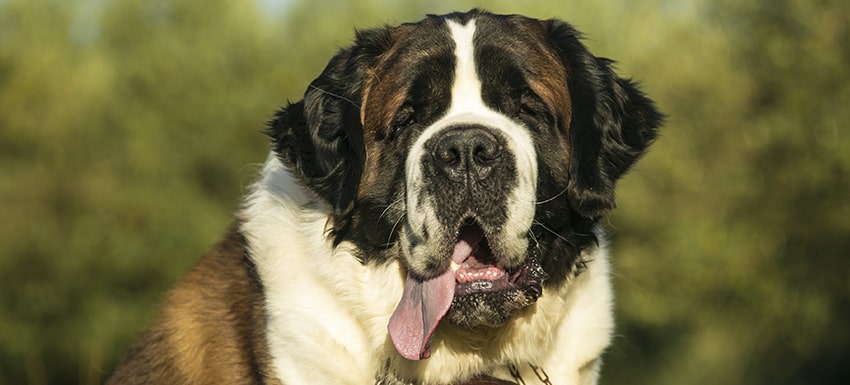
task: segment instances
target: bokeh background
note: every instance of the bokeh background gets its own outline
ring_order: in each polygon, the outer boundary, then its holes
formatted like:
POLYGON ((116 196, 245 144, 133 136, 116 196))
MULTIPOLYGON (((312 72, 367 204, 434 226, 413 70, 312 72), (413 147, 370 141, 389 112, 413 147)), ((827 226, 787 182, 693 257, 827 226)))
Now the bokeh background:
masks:
POLYGON ((618 330, 603 371, 602 384, 850 384, 850 136, 850 2, 843 0, 626 0, 512 1, 422 0, 418 1, 214 0, 0 0, 0 384, 101 384, 125 351, 150 321, 163 294, 222 233, 270 148, 261 130, 276 108, 299 97, 338 47, 349 43, 354 29, 415 20, 423 15, 480 6, 498 12, 567 19, 587 34, 586 42, 596 54, 619 60, 619 73, 636 78, 669 116, 660 140, 619 186, 619 209, 606 220, 613 242, 618 330))

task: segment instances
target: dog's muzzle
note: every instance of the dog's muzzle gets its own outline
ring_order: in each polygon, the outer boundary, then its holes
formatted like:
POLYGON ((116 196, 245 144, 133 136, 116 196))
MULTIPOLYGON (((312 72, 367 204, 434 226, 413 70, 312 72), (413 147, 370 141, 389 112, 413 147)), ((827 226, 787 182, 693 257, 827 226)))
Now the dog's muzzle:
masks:
POLYGON ((403 296, 388 325, 390 336, 398 352, 405 358, 416 360, 429 357, 431 339, 440 321, 445 318, 453 324, 466 328, 495 327, 506 322, 515 311, 532 303, 540 296, 545 274, 534 256, 529 256, 526 240, 529 223, 518 225, 511 221, 511 210, 521 205, 526 209, 533 204, 533 195, 517 200, 518 175, 516 155, 510 150, 508 138, 502 130, 480 124, 455 124, 441 129, 421 144, 419 159, 415 159, 416 180, 406 193, 418 194, 413 201, 424 204, 408 208, 408 238, 403 239, 408 271, 403 296))

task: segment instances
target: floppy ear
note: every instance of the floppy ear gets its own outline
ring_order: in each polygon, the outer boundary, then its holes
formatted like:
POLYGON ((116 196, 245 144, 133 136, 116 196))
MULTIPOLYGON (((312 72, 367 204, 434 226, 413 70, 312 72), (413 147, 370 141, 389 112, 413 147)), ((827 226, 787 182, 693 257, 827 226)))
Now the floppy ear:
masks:
POLYGON ((311 189, 333 208, 333 235, 337 243, 349 227, 355 204, 356 193, 365 162, 365 153, 360 115, 361 92, 366 71, 390 44, 390 36, 386 29, 358 31, 354 45, 337 53, 330 61, 319 77, 310 84, 301 101, 290 104, 276 113, 267 131, 273 142, 273 149, 277 157, 297 175, 305 186, 311 189))
POLYGON ((612 70, 612 61, 592 55, 580 41, 580 33, 568 24, 558 20, 551 20, 548 25, 548 36, 566 66, 572 113, 569 134, 571 152, 568 194, 572 208, 584 218, 597 218, 615 207, 614 187, 617 181, 645 151, 657 135, 657 128, 662 124, 663 116, 656 108, 653 101, 646 97, 631 80, 619 78, 612 70))

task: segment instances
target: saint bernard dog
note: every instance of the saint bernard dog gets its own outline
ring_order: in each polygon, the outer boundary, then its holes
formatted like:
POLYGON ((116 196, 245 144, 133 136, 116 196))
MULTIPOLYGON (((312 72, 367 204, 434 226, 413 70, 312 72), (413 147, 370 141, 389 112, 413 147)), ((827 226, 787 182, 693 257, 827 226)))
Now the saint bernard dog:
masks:
POLYGON ((128 353, 109 384, 461 384, 465 383, 594 384, 614 327, 608 256, 600 218, 615 206, 614 185, 654 140, 663 116, 633 82, 615 75, 610 60, 593 56, 581 41, 579 32, 565 22, 475 11, 429 16, 419 22, 359 31, 352 45, 336 54, 300 100, 278 111, 267 129, 274 148, 224 240, 198 261, 167 298, 157 322, 128 353))

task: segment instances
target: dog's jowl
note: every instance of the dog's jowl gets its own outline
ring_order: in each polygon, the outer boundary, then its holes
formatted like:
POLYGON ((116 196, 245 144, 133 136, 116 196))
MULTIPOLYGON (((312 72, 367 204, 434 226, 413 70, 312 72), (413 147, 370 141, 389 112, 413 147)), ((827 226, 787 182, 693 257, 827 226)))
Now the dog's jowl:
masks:
POLYGON ((428 17, 419 22, 357 32, 353 44, 336 54, 299 100, 276 113, 268 128, 273 146, 259 179, 245 199, 225 239, 200 260, 168 296, 158 318, 110 379, 112 384, 460 384, 471 381, 538 383, 543 374, 555 385, 594 384, 613 329, 608 260, 604 232, 598 222, 615 204, 615 184, 654 140, 662 116, 634 83, 615 74, 609 60, 592 55, 579 39, 579 33, 565 22, 475 11, 428 17))

